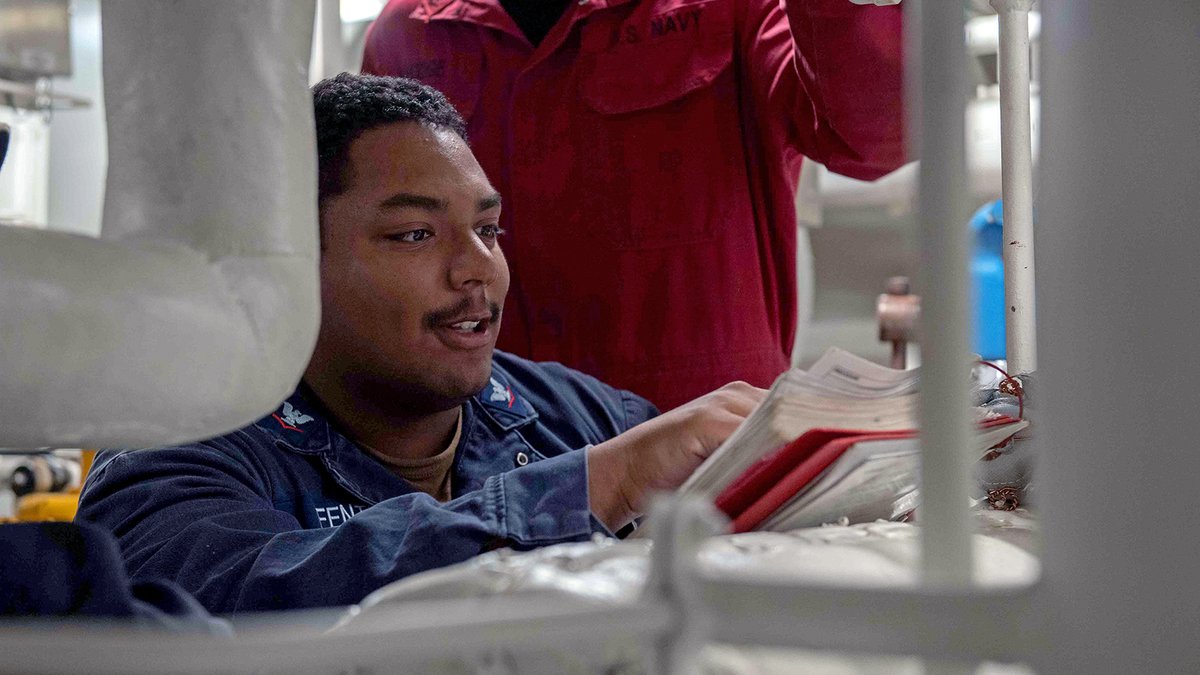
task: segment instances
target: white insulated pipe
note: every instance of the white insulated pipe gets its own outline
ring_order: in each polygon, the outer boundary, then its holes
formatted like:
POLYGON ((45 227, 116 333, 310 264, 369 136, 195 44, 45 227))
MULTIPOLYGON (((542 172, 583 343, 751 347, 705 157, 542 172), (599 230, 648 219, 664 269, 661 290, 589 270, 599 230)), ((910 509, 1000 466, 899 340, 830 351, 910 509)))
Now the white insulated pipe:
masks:
POLYGON ((998 14, 999 30, 999 71, 1003 212, 1003 258, 1005 275, 1006 357, 1009 373, 1031 373, 1037 370, 1036 347, 1036 318, 1033 222, 1033 173, 1030 100, 1030 60, 1029 15, 1034 0, 989 0, 998 14))
POLYGON ((313 23, 314 3, 285 0, 228 2, 216 9, 209 0, 105 2, 102 9, 104 83, 108 130, 109 166, 101 239, 0 226, 0 447, 154 445, 224 434, 267 413, 294 389, 312 349, 318 325, 316 162, 311 100, 305 83, 313 23))
POLYGON ((181 632, 139 630, 114 618, 90 623, 56 622, 54 630, 47 630, 47 623, 9 621, 0 633, 5 673, 59 673, 72 671, 110 675, 246 673, 445 672, 445 659, 497 649, 518 651, 581 643, 593 645, 607 640, 650 641, 668 631, 674 618, 668 604, 640 602, 617 606, 576 598, 529 593, 500 598, 470 598, 407 602, 373 608, 374 621, 357 621, 338 631, 325 630, 344 610, 315 610, 267 615, 242 615, 236 623, 236 636, 229 639, 181 632))
POLYGON ((918 212, 921 252, 919 277, 922 306, 920 329, 922 364, 920 431, 922 454, 922 504, 920 512, 924 580, 931 586, 952 587, 970 584, 972 563, 968 506, 971 469, 964 452, 970 434, 968 324, 968 275, 969 233, 967 227, 965 125, 968 86, 963 7, 960 0, 906 1, 910 133, 920 152, 918 212))
POLYGON ((1043 641, 1049 648, 1030 664, 1040 673, 1195 673, 1200 660, 1200 587, 1196 551, 1200 536, 1196 494, 1200 471, 1196 419, 1200 406, 1194 312, 1200 297, 1200 229, 1197 225, 1196 195, 1200 185, 1200 4, 1192 0, 1145 0, 1137 3, 1055 0, 1042 5, 1042 141, 1038 221, 1039 305, 1044 309, 1039 322, 1039 442, 1049 451, 1038 454, 1038 503, 1044 527, 1042 615, 1053 618, 1043 641))

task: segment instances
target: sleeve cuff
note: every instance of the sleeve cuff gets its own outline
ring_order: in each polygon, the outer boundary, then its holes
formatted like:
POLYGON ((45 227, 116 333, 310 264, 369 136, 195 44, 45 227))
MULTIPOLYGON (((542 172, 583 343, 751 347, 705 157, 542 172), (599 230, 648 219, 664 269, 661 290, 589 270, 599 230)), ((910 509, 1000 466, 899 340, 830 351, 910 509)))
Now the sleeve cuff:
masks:
POLYGON ((614 535, 590 512, 587 474, 586 449, 541 460, 489 479, 498 481, 500 497, 496 513, 502 531, 506 532, 509 539, 519 544, 529 546, 586 540, 595 532, 610 536, 614 535))

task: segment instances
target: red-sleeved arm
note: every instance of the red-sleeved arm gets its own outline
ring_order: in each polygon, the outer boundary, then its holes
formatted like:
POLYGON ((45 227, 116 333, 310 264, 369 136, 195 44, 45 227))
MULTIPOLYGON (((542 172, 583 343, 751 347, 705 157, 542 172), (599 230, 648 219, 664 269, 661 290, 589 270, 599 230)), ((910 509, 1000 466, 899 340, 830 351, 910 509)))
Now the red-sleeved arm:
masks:
POLYGON ((754 0, 741 4, 738 29, 739 48, 760 128, 793 149, 844 175, 867 180, 878 178, 907 162, 903 129, 902 12, 900 6, 859 6, 847 0, 754 0))

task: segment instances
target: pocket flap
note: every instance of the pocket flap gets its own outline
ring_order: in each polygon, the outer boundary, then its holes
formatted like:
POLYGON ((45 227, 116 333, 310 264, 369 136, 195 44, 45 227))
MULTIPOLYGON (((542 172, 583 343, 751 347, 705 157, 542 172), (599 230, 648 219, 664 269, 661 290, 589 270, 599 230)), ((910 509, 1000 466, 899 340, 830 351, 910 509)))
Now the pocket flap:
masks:
POLYGON ((602 114, 617 114, 664 105, 710 84, 732 63, 733 45, 732 0, 704 0, 700 2, 663 3, 653 8, 654 12, 646 16, 638 11, 616 25, 600 23, 585 28, 582 54, 584 73, 581 86, 581 97, 591 107, 602 114), (597 42, 604 46, 596 49, 597 42))

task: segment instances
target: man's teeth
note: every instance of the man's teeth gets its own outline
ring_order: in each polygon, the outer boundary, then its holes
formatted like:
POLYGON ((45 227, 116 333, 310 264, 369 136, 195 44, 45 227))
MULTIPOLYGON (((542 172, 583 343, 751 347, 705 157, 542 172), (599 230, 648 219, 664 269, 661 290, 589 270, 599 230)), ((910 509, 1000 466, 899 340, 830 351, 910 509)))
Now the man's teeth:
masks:
POLYGON ((481 322, 479 321, 462 321, 450 325, 450 327, 455 330, 466 332, 473 332, 477 329, 481 322))

